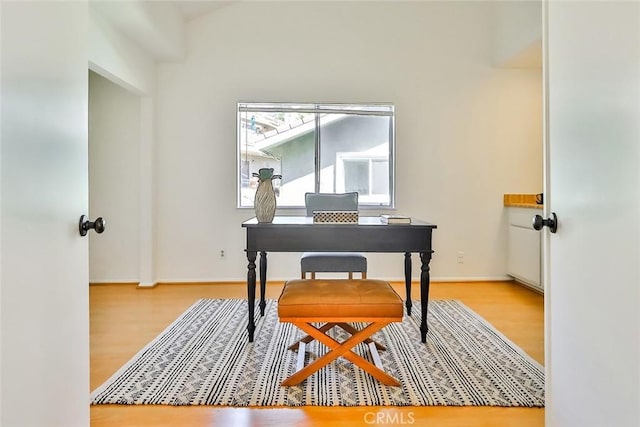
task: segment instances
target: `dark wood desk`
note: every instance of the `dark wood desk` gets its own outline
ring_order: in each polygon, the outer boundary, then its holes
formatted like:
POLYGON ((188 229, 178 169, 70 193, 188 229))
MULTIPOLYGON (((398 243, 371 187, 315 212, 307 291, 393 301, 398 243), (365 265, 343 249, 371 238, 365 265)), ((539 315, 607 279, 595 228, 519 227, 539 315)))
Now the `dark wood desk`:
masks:
POLYGON ((426 318, 430 282, 429 265, 432 254, 432 233, 436 225, 413 219, 411 224, 398 224, 388 225, 381 223, 379 217, 360 217, 358 224, 314 224, 311 217, 285 216, 276 216, 272 223, 258 223, 255 217, 241 224, 246 230, 247 239, 246 250, 248 261, 248 271, 247 280, 249 315, 248 329, 249 341, 253 341, 255 326, 254 320, 256 289, 256 254, 260 252, 260 313, 264 316, 267 266, 267 252, 304 252, 308 251, 404 253, 404 262, 406 293, 406 312, 411 315, 411 252, 419 253, 421 261, 420 289, 422 315, 420 327, 422 342, 426 342, 426 336, 428 329, 426 318))

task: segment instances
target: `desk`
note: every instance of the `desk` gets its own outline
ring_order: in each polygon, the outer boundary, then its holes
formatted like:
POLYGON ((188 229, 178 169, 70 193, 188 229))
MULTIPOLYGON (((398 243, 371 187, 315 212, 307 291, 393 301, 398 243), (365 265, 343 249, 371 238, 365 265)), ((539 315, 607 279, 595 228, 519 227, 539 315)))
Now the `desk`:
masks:
POLYGON ((420 291, 422 313, 420 330, 422 342, 426 342, 428 328, 426 320, 430 280, 429 271, 429 264, 432 254, 432 232, 437 225, 413 219, 411 224, 398 224, 388 225, 381 223, 379 217, 360 217, 357 224, 314 224, 312 217, 288 216, 276 216, 272 223, 258 223, 256 217, 241 224, 247 235, 246 251, 248 262, 247 287, 249 315, 248 328, 249 342, 253 341, 255 326, 254 320, 256 288, 256 257, 260 252, 260 313, 264 316, 267 266, 267 252, 307 252, 305 251, 404 253, 404 265, 406 292, 406 312, 411 315, 411 253, 418 253, 421 260, 420 291))

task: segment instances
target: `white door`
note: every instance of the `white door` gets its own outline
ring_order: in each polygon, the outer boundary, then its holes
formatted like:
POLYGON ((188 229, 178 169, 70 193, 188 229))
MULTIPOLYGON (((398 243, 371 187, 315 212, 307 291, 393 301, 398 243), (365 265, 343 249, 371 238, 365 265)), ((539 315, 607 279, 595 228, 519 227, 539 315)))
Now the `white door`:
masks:
POLYGON ((546 425, 566 427, 636 427, 640 425, 640 115, 640 2, 563 2, 549 1, 546 15, 546 92, 548 149, 546 158, 545 213, 556 212, 559 220, 557 235, 545 230, 546 264, 546 360, 548 379, 546 425))
POLYGON ((1 426, 72 427, 89 425, 89 404, 88 263, 87 238, 78 236, 79 215, 87 213, 87 27, 87 2, 31 2, 3 0, 0 4, 1 66, 1 92, 0 239, 1 243, 0 262, 0 379, 0 422, 1 426))

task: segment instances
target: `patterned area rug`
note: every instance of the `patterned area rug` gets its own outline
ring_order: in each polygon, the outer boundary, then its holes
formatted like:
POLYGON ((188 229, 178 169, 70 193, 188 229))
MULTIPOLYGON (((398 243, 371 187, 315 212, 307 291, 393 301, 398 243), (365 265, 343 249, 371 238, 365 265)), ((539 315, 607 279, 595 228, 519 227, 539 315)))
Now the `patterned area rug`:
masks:
MULTIPOLYGON (((257 318, 254 342, 249 344, 246 331, 247 307, 246 299, 203 299, 198 301, 91 395, 91 404, 129 404, 275 406, 317 405, 321 406, 404 405, 544 406, 544 371, 542 367, 475 313, 458 301, 430 301, 428 317, 429 331, 425 345, 419 341, 420 304, 416 301, 411 318, 406 316, 402 323, 393 323, 373 336, 388 348, 380 354, 385 370, 401 382, 402 387, 390 387, 382 385, 359 368, 340 358, 311 376, 299 386, 281 388, 280 383, 295 370, 296 353, 286 348, 302 336, 302 332, 290 324, 278 322, 276 301, 268 300, 264 318, 257 318)), ((308 357, 316 358, 327 352, 323 345, 314 342, 307 346, 308 357)), ((370 361, 369 351, 360 343, 355 351, 370 361)), ((340 328, 335 328, 337 338, 343 339, 340 328)))

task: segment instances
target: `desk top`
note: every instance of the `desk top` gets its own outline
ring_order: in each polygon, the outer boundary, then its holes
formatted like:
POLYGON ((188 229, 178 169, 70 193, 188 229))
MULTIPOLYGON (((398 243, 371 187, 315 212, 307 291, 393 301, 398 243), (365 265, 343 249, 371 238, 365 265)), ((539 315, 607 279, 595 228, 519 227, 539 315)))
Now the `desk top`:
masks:
MULTIPOLYGON (((242 223, 242 227, 282 226, 300 226, 311 225, 321 227, 329 226, 333 227, 338 226, 353 226, 357 224, 349 223, 340 224, 332 223, 313 223, 313 217, 301 216, 275 216, 272 223, 259 223, 255 217, 242 223)), ((376 226, 385 227, 420 227, 437 228, 436 225, 413 218, 411 218, 411 224, 390 224, 382 223, 379 216, 372 217, 358 217, 358 226, 376 226)))

